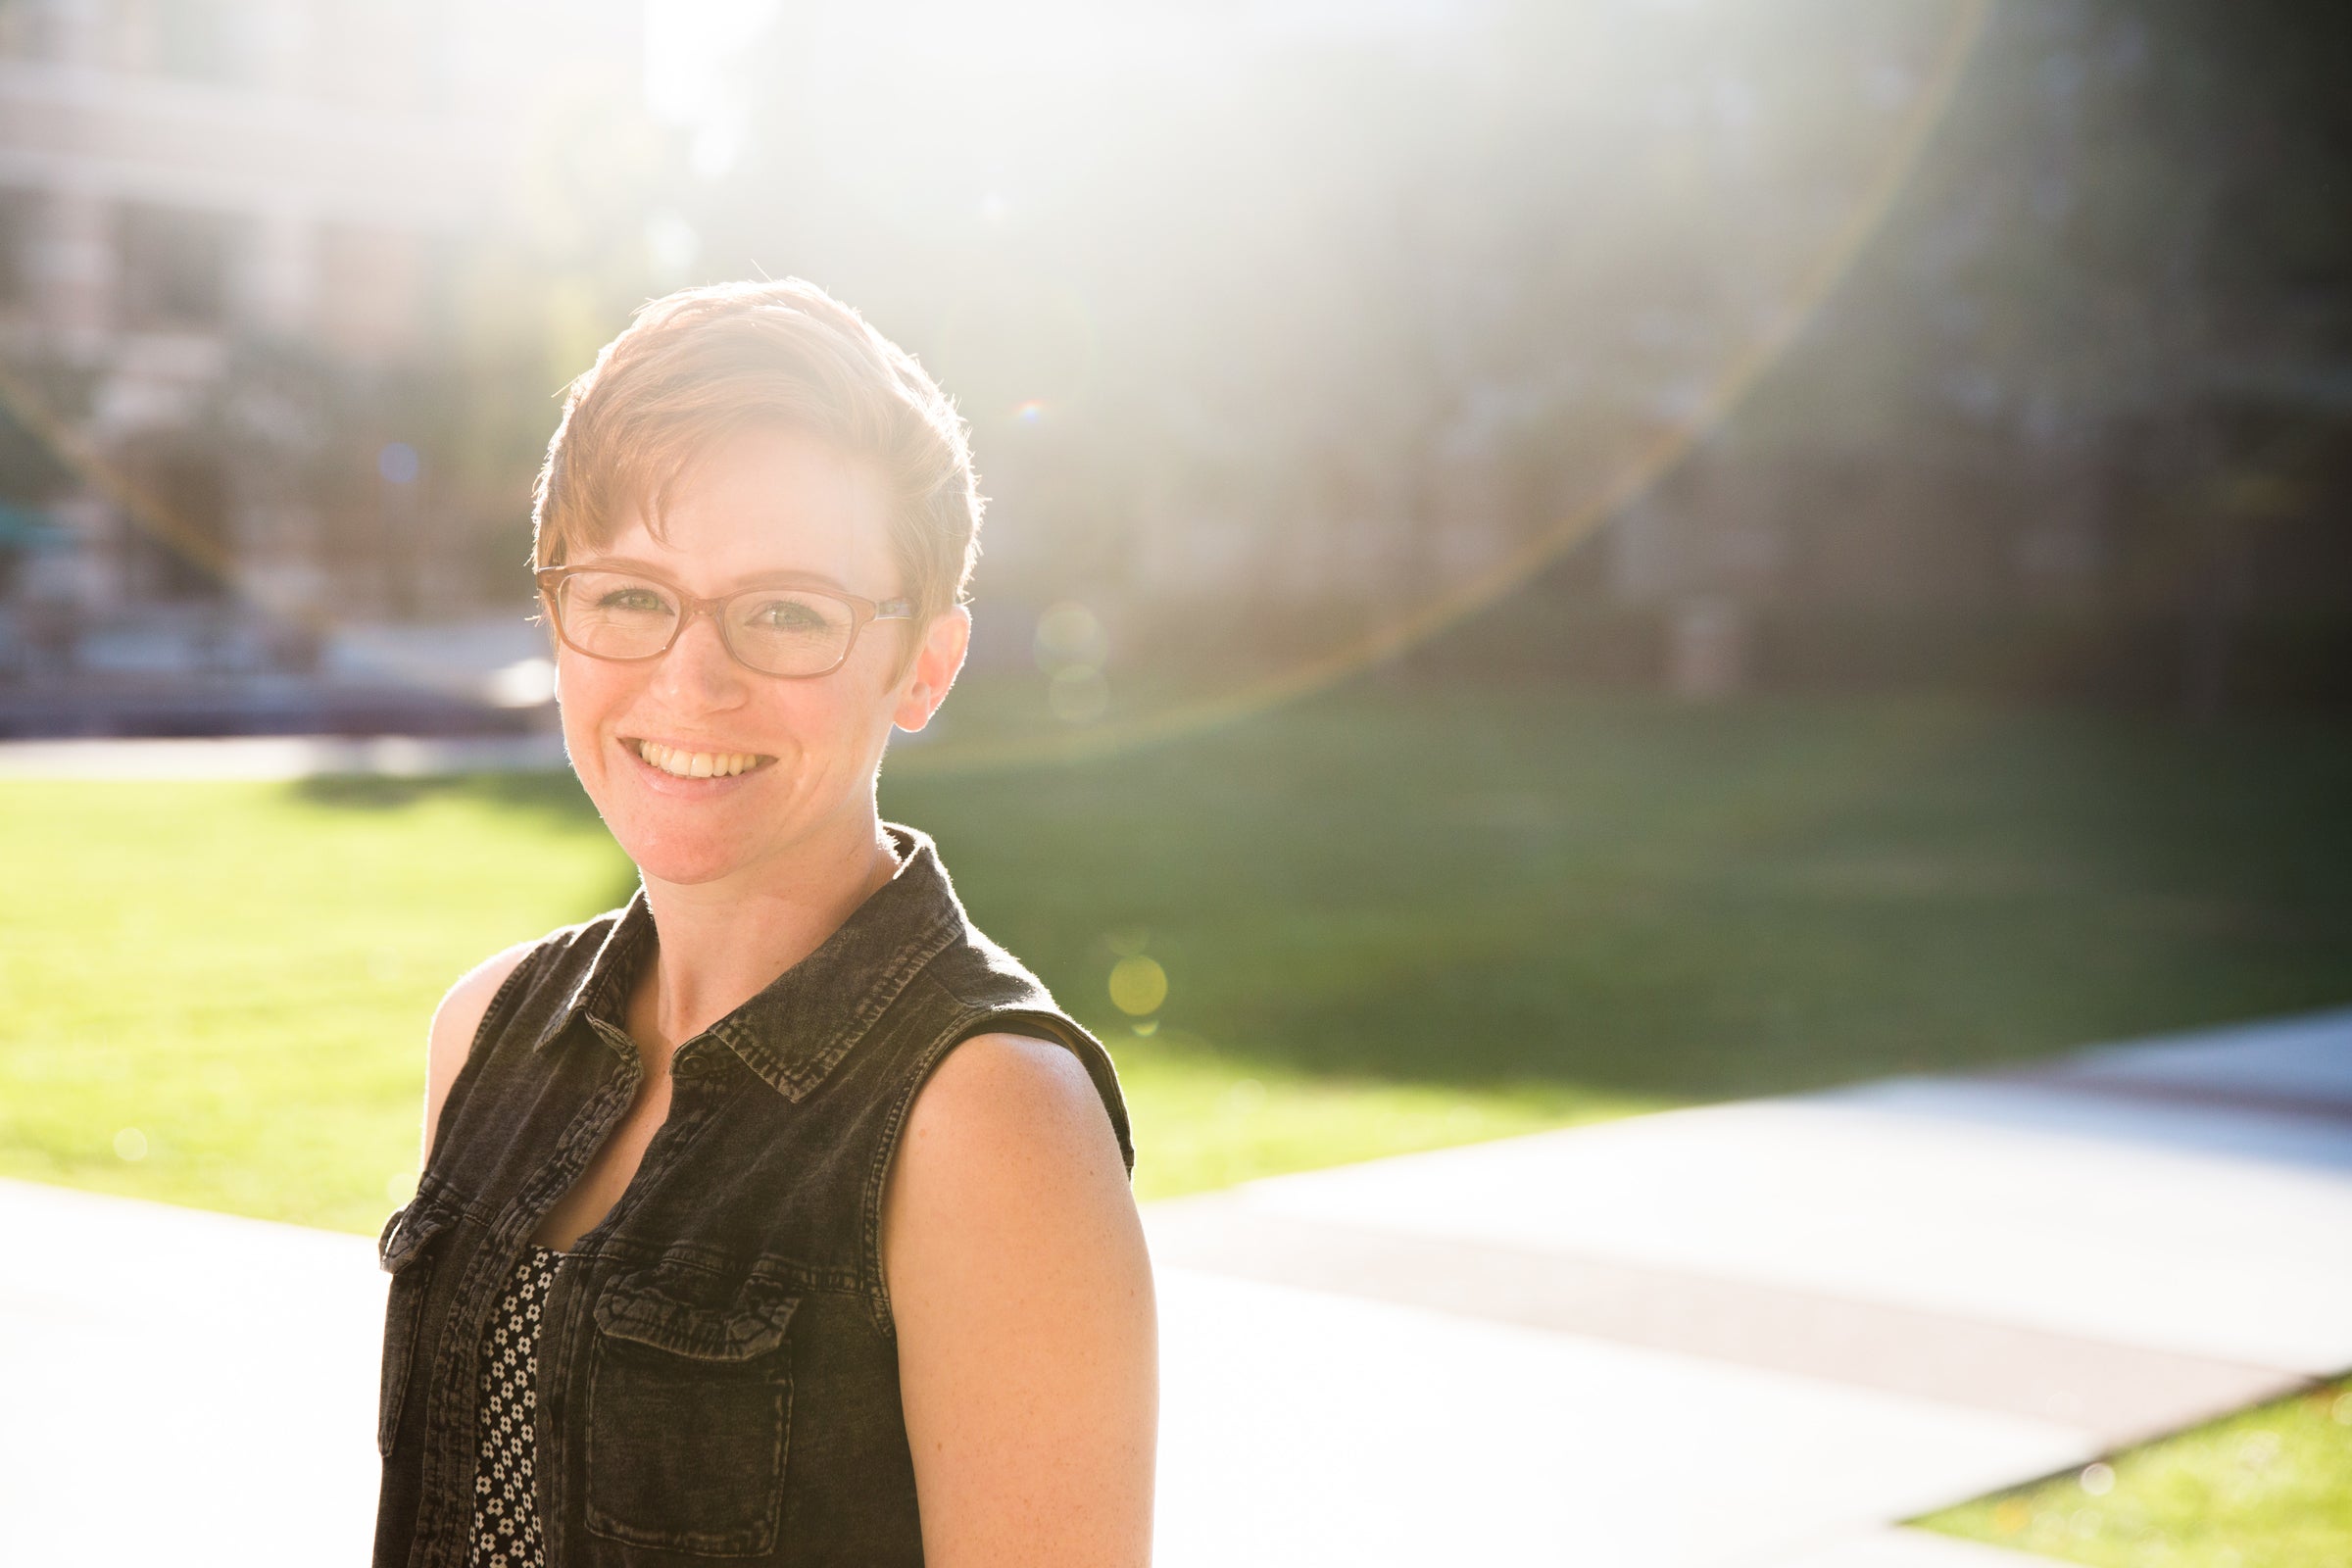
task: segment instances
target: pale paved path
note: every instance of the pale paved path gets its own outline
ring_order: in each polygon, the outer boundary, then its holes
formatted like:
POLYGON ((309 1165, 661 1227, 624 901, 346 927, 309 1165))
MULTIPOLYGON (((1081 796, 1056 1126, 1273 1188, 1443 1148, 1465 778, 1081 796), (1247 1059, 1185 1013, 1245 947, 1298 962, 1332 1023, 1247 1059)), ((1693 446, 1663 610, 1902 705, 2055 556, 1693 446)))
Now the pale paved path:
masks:
POLYGON ((60 780, 202 779, 288 780, 327 775, 413 777, 492 772, 545 772, 566 766, 561 738, 551 732, 514 736, 444 738, 404 736, 345 737, 302 735, 182 739, 74 739, 0 742, 0 777, 60 780))
MULTIPOLYGON (((1508 1561, 1642 1568, 1996 1568, 2022 1559, 1888 1526, 1919 1511, 2084 1461, 2115 1446, 2352 1366, 2352 1250, 2330 1244, 2352 1233, 2352 1011, 2169 1044, 2097 1053, 2002 1079, 1896 1081, 1839 1093, 1697 1109, 1277 1180, 1149 1211, 1162 1299, 1164 1367, 1159 1559, 1173 1568, 1508 1561)), ((364 1560, 373 1486, 372 1398, 381 1289, 367 1241, 0 1183, 0 1564, 316 1564, 364 1560)))

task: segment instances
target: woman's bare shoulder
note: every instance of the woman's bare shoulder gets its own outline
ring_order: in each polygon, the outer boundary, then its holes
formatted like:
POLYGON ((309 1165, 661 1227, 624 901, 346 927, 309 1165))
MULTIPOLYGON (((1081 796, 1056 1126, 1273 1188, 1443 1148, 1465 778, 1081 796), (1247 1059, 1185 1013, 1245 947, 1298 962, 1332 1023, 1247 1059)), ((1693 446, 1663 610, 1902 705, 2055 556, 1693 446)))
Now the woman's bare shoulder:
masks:
POLYGON ((1029 1146, 1043 1133, 1049 1148, 1064 1139, 1092 1150, 1100 1145, 1098 1134, 1109 1137, 1113 1163, 1123 1170, 1105 1107, 1086 1066, 1071 1050, 1055 1042, 1012 1033, 992 1033, 969 1038, 952 1050, 922 1087, 909 1117, 909 1132, 920 1126, 941 1135, 985 1141, 997 1133, 1013 1133, 1015 1146, 1029 1146))
POLYGON ((1054 1564, 1142 1563, 1149 1557, 1156 1380, 1155 1326, 1150 1264, 1116 1132, 1087 1066, 1063 1046, 1021 1035, 979 1035, 951 1052, 915 1098, 884 1197, 883 1268, 898 1339, 902 1398, 915 1463, 926 1554, 941 1562, 1054 1564))
POLYGON ((424 1133, 427 1156, 443 1103, 465 1062, 490 1004, 513 972, 537 944, 525 941, 492 956, 462 976, 449 989, 434 1012, 428 1038, 427 1089, 424 1133))
POLYGON ((1057 1043, 1011 1033, 976 1035, 955 1047, 928 1077, 914 1100, 893 1160, 891 1194, 897 1209, 942 1203, 965 1210, 958 1218, 979 1219, 989 1207, 1001 1205, 1012 1216, 1041 1214, 1031 1201, 1041 1187, 1063 1200, 1092 1198, 1088 1207, 1131 1208, 1125 1166, 1108 1111, 1087 1067, 1072 1051, 1057 1043))

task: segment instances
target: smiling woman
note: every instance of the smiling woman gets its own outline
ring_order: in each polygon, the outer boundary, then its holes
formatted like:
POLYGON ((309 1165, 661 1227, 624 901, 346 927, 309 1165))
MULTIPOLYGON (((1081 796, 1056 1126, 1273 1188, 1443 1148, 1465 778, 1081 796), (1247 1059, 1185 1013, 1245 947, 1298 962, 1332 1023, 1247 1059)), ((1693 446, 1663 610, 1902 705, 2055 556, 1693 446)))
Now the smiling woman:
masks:
POLYGON ((1156 1390, 1152 1280, 1127 1181, 1133 1146, 1110 1059, 1023 965, 971 925, 927 834, 878 818, 875 780, 890 732, 925 726, 962 666, 979 505, 960 420, 915 363, 818 289, 793 281, 689 291, 649 306, 573 387, 539 487, 538 581, 556 642, 563 731, 574 770, 643 883, 625 907, 491 958, 451 989, 431 1026, 423 1176, 381 1243, 392 1283, 384 1350, 377 1563, 1120 1563, 1149 1557, 1156 1390))

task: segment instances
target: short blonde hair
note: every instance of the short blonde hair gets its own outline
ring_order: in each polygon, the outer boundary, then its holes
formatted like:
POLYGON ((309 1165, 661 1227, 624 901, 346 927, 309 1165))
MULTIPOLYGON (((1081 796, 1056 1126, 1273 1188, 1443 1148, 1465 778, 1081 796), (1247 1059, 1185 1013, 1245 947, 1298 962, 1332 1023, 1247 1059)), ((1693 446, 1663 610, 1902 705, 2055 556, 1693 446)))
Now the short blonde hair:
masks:
POLYGON ((539 567, 559 565, 613 538, 629 509, 640 507, 658 534, 661 512, 679 477, 713 446, 744 429, 776 426, 806 431, 871 465, 892 496, 891 544, 917 616, 899 672, 910 664, 924 626, 965 598, 976 558, 983 502, 970 457, 967 425, 940 387, 911 356, 872 328, 858 313, 809 282, 788 279, 684 289, 647 304, 570 386, 534 491, 534 559, 539 567))

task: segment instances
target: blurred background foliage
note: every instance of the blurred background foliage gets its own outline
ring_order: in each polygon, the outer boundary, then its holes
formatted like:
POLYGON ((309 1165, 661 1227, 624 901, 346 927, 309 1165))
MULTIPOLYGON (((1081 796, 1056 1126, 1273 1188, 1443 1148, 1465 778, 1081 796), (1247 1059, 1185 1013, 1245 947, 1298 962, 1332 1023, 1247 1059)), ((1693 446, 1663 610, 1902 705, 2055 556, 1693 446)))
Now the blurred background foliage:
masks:
MULTIPOLYGON (((942 376, 973 421, 991 502, 978 667, 1025 668, 1044 612, 1076 603, 1104 629, 1099 690, 997 716, 1085 726, 1355 646, 1448 596, 1436 626, 1508 600, 1440 657, 1482 670, 1677 689, 1949 688, 2182 707, 2343 703, 2352 657, 2345 427, 2352 406, 2347 110, 2331 74, 2348 24, 2320 5, 2221 9, 2154 0, 1667 2, 965 8, 706 1, 645 12, 609 0, 561 19, 521 7, 497 27, 429 6, 406 20, 320 0, 312 54, 267 70, 262 45, 164 53, 217 94, 312 103, 336 91, 327 45, 358 39, 397 62, 366 78, 453 192, 428 212, 380 168, 381 219, 292 304, 239 280, 275 266, 266 221, 134 202, 101 222, 119 250, 108 291, 59 282, 59 201, 24 191, 7 357, 20 427, 57 423, 141 489, 131 503, 20 440, 0 485, 82 541, 76 572, 28 532, 0 544, 18 603, 1 663, 37 673, 152 601, 219 598, 330 637, 340 623, 508 616, 520 599, 528 483, 563 383, 650 293, 702 278, 802 273, 856 302, 942 376), (213 344, 202 373, 157 371, 165 347, 213 344), (396 482, 377 460, 394 443, 418 461, 396 482)), ((57 41, 26 23, 0 35, 34 70, 57 41)), ((148 7, 195 39, 202 7, 148 7)))

